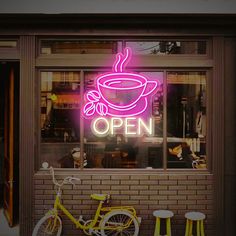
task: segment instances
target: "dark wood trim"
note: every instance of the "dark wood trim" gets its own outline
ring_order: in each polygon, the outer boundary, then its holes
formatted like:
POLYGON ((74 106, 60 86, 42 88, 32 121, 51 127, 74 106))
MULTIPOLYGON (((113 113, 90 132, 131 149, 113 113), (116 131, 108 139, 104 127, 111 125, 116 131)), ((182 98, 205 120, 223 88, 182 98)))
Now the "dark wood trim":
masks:
POLYGON ((236 208, 236 203, 235 205, 236 197, 236 193, 235 189, 236 183, 236 160, 235 156, 236 150, 235 142, 236 136, 236 106, 235 108, 236 95, 235 91, 236 85, 236 69, 235 65, 236 61, 236 38, 225 38, 225 92, 228 96, 225 96, 225 140, 224 144, 225 146, 225 172, 224 187, 225 185, 224 194, 224 200, 225 206, 224 211, 225 215, 224 220, 225 235, 235 235, 235 230, 236 214, 235 216, 236 208))
POLYGON ((213 156, 212 155, 212 143, 213 134, 212 136, 213 130, 212 124, 213 116, 213 94, 213 82, 214 84, 213 77, 213 70, 212 68, 208 70, 207 71, 207 112, 207 125, 206 123, 207 131, 206 143, 207 147, 206 151, 207 159, 207 168, 210 172, 214 171, 212 169, 212 163, 214 160, 213 156))
POLYGON ((35 36, 21 36, 20 39, 20 54, 21 58, 20 65, 20 110, 19 114, 20 120, 20 136, 19 140, 20 144, 19 151, 19 165, 20 187, 20 202, 19 206, 20 208, 19 213, 20 231, 20 235, 27 235, 27 236, 32 234, 33 220, 33 201, 34 197, 33 192, 34 184, 33 180, 34 170, 34 162, 35 130, 35 103, 34 105, 35 95, 34 91, 35 85, 35 36))
POLYGON ((59 23, 61 24, 60 27, 64 27, 68 24, 73 25, 82 24, 87 27, 90 25, 109 25, 111 22, 115 24, 114 26, 122 25, 133 25, 138 23, 144 26, 148 23, 152 23, 152 26, 156 24, 167 25, 173 24, 173 19, 175 19, 175 25, 179 25, 181 24, 185 26, 187 25, 193 28, 192 21, 195 26, 202 26, 209 25, 214 26, 223 27, 227 24, 232 26, 236 24, 236 14, 182 14, 165 14, 148 14, 144 13, 134 14, 121 13, 113 14, 106 13, 106 14, 65 14, 30 14, 0 14, 1 24, 7 24, 8 26, 17 25, 22 25, 22 23, 27 23, 26 27, 33 25, 55 26, 59 23), (190 19, 190 21, 186 21, 186 17, 190 19))
MULTIPOLYGON (((82 127, 82 129, 80 129, 80 149, 81 153, 84 153, 84 120, 82 116, 83 116, 81 112, 80 113, 80 127, 82 127)), ((80 90, 81 98, 83 98, 84 96, 84 88, 85 74, 83 70, 81 70, 80 73, 80 90)), ((84 163, 84 156, 82 155, 80 156, 81 162, 82 163, 84 163)), ((81 99, 82 103, 81 101, 81 107, 85 106, 84 105, 83 100, 81 99)), ((80 169, 84 169, 84 166, 82 165, 81 164, 80 169)))
POLYGON ((5 50, 0 50, 0 60, 6 60, 8 61, 19 60, 20 58, 19 52, 17 50, 7 49, 3 49, 5 50))
MULTIPOLYGON (((115 55, 91 54, 82 54, 78 55, 78 54, 73 55, 63 54, 58 55, 56 54, 49 55, 45 55, 39 56, 36 60, 36 67, 51 67, 55 68, 60 67, 83 67, 92 68, 103 67, 107 66, 111 67, 115 57, 115 55)), ((146 56, 133 56, 133 61, 129 63, 129 67, 142 67, 153 68, 168 67, 174 68, 178 67, 193 68, 209 68, 213 66, 213 60, 204 56, 189 55, 185 56, 184 55, 176 56, 171 55, 169 56, 158 56, 152 55, 146 56), (138 58, 138 60, 135 59, 138 58)))
POLYGON ((214 67, 213 71, 212 108, 212 156, 213 160, 212 163, 215 186, 214 187, 215 212, 216 234, 217 236, 224 235, 224 227, 222 227, 223 222, 224 218, 224 124, 224 82, 225 84, 224 75, 224 37, 217 37, 213 39, 213 51, 214 67))
POLYGON ((124 36, 124 32, 128 30, 129 34, 138 34, 142 32, 142 30, 146 30, 146 35, 153 33, 156 35, 163 35, 165 32, 167 36, 173 34, 177 28, 185 30, 180 34, 184 35, 217 35, 221 34, 236 35, 236 14, 0 14, 0 34, 19 35, 26 34, 26 35, 34 33, 34 34, 47 35, 57 34, 62 36, 67 34, 76 35, 81 34, 92 35, 97 33, 95 32, 103 32, 104 36, 112 35, 114 33, 124 36))

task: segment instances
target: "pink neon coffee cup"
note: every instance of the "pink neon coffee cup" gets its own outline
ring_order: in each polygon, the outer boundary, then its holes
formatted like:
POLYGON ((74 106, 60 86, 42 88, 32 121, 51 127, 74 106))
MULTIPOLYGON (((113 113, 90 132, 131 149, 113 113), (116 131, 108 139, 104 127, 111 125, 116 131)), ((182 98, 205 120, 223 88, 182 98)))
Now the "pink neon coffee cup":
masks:
POLYGON ((126 109, 131 108, 135 104, 143 97, 145 97, 152 93, 157 87, 157 81, 148 81, 144 76, 137 74, 131 73, 117 72, 115 73, 109 73, 101 76, 97 79, 97 83, 98 89, 104 101, 111 107, 118 110, 126 109))

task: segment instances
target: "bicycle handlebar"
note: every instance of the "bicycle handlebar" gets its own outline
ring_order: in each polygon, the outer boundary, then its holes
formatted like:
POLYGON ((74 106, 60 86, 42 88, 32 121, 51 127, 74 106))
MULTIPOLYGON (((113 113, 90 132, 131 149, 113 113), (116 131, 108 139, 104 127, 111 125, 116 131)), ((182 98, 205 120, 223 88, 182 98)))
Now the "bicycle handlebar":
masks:
POLYGON ((56 185, 58 188, 59 186, 59 190, 64 184, 68 183, 72 184, 74 187, 75 183, 72 181, 76 180, 74 181, 81 181, 80 179, 75 177, 69 176, 63 179, 64 180, 60 183, 56 180, 55 175, 55 173, 53 167, 50 167, 49 169, 52 176, 52 180, 55 186, 56 185))

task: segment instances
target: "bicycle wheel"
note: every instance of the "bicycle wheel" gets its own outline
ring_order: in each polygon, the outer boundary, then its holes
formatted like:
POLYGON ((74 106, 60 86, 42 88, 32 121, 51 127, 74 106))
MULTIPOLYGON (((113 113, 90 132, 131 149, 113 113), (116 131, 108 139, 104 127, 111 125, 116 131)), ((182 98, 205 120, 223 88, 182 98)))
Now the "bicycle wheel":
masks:
POLYGON ((59 216, 50 215, 46 215, 40 219, 35 226, 33 231, 32 236, 48 236, 46 235, 55 236, 60 236, 62 231, 62 224, 61 220, 59 216))
POLYGON ((122 236, 137 236, 139 232, 139 224, 136 218, 129 212, 128 211, 116 210, 117 211, 112 211, 106 215, 104 217, 100 225, 101 231, 101 235, 104 236, 122 236), (125 227, 128 226, 129 224, 129 227, 125 227))

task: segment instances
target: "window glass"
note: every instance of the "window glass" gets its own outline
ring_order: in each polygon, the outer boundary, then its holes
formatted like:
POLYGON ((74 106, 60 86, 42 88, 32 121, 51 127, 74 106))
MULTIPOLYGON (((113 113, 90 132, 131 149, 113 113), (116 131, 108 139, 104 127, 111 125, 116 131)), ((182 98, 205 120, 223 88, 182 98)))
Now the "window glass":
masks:
POLYGON ((126 46, 130 47, 132 49, 133 53, 133 54, 144 55, 156 55, 177 54, 206 54, 206 41, 141 41, 129 42, 130 41, 126 42, 126 46))
POLYGON ((112 54, 117 53, 118 49, 122 47, 120 42, 112 41, 100 41, 96 40, 92 41, 88 41, 68 40, 42 40, 41 43, 41 54, 112 54))
POLYGON ((80 95, 80 76, 79 72, 41 72, 41 136, 42 142, 48 142, 52 143, 57 142, 79 142, 80 136, 80 104, 81 100, 80 95))
POLYGON ((167 168, 206 168, 206 137, 207 133, 206 120, 206 72, 169 72, 167 75, 167 149, 167 168))
POLYGON ((16 48, 17 46, 17 41, 15 40, 0 40, 0 48, 16 48))
MULTIPOLYGON (((139 115, 132 119, 132 126, 129 131, 133 133, 134 135, 125 134, 126 127, 125 118, 119 118, 118 122, 120 126, 119 128, 115 129, 113 135, 110 130, 107 136, 100 137, 92 131, 92 123, 96 117, 96 116, 91 119, 86 118, 84 121, 84 141, 85 139, 84 147, 88 164, 87 167, 94 168, 162 168, 163 164, 163 73, 159 72, 139 72, 139 74, 153 81, 159 81, 159 86, 148 99, 147 109, 139 115), (139 122, 138 118, 142 118, 145 123, 150 117, 154 128, 151 136, 145 134, 139 135, 137 133, 139 122)), ((111 99, 112 102, 116 101, 125 103, 125 99, 130 100, 135 95, 135 91, 130 91, 130 93, 122 94, 118 91, 107 94, 107 98, 111 99)), ((99 73, 91 72, 87 72, 85 75, 85 94, 91 90, 96 89, 95 80, 99 75, 99 73)), ((140 111, 146 107, 145 101, 142 97, 137 103, 140 111)), ((133 108, 127 111, 118 113, 122 115, 126 114, 128 118, 128 113, 132 114, 134 110, 133 108)), ((112 117, 108 117, 106 118, 110 125, 109 128, 112 128, 111 121, 112 117)), ((108 111, 111 115, 115 111, 109 106, 108 111)))

